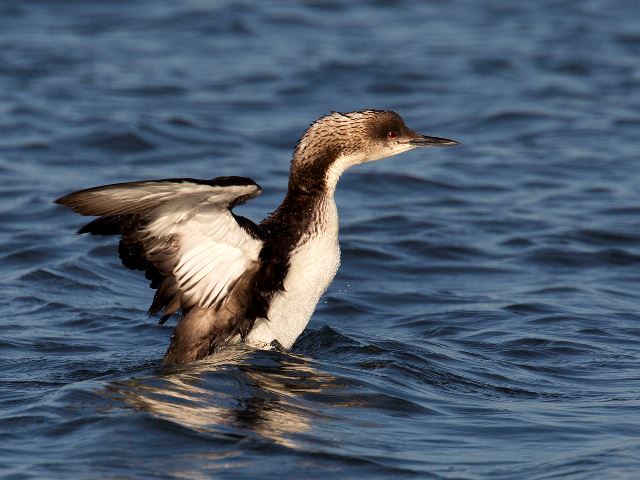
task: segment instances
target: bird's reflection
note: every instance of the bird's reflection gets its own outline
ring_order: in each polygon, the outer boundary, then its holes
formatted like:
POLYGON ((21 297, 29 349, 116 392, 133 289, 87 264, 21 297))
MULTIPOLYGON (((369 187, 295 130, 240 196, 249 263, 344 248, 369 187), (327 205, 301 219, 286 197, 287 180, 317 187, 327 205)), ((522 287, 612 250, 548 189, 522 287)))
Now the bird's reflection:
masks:
POLYGON ((208 434, 228 436, 246 436, 257 435, 287 447, 296 448, 295 435, 309 430, 314 419, 318 420, 319 414, 304 407, 304 396, 317 394, 330 387, 336 378, 312 367, 309 361, 300 356, 286 353, 257 351, 238 346, 219 353, 205 360, 180 366, 163 368, 152 376, 113 382, 107 385, 105 393, 113 399, 150 413, 157 418, 208 434))

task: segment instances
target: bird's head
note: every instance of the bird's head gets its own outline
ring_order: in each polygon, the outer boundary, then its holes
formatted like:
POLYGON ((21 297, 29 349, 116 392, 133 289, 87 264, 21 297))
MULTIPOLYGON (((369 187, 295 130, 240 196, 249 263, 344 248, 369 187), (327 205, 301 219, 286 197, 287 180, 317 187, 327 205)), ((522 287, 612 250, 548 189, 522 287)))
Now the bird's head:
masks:
POLYGON ((351 166, 392 156, 420 147, 435 146, 452 146, 459 143, 449 139, 418 134, 406 126, 401 116, 392 111, 372 110, 366 110, 357 112, 343 113, 334 112, 315 121, 307 130, 297 145, 292 162, 292 179, 296 176, 299 183, 301 175, 307 179, 323 179, 329 188, 334 188, 340 175, 351 166))

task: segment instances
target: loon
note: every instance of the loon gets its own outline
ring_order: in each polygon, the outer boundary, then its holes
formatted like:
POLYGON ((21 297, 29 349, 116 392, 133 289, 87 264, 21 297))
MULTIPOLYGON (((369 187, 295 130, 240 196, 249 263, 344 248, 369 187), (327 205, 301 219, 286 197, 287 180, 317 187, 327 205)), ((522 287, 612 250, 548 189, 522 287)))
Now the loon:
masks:
POLYGON ((224 344, 243 342, 259 349, 290 348, 309 322, 319 300, 335 276, 340 262, 337 209, 334 194, 339 177, 351 166, 392 156, 420 147, 458 145, 454 140, 418 134, 407 127, 395 111, 369 110, 345 113, 334 112, 317 120, 309 126, 294 150, 286 195, 280 206, 259 224, 232 212, 234 207, 261 194, 261 187, 251 179, 237 176, 218 177, 208 180, 177 178, 120 183, 79 190, 54 201, 82 215, 99 217, 81 228, 78 233, 120 236, 118 252, 123 265, 130 269, 143 271, 155 293, 148 315, 161 314, 160 325, 179 310, 182 314, 173 332, 164 360, 166 364, 186 363, 209 356, 224 344))

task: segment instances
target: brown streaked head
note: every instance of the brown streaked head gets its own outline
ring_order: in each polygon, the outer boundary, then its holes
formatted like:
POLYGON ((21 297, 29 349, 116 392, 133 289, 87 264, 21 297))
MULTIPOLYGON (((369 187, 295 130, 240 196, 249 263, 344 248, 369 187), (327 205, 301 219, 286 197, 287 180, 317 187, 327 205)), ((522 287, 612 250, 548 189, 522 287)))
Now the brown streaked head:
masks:
POLYGON ((345 113, 335 112, 320 118, 310 125, 296 147, 292 162, 292 180, 299 183, 303 177, 312 182, 312 177, 338 176, 350 166, 393 156, 419 147, 436 146, 451 146, 458 145, 457 141, 444 138, 419 134, 410 129, 396 112, 380 110, 365 110, 345 113))

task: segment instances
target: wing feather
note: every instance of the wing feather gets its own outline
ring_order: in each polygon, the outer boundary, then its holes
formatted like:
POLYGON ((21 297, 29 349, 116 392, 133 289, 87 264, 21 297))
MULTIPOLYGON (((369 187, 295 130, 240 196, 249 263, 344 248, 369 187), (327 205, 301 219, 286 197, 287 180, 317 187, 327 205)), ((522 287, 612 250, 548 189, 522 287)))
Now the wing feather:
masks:
POLYGON ((77 191, 55 201, 69 207, 80 214, 100 217, 82 228, 78 233, 111 234, 122 234, 120 253, 125 267, 145 270, 157 290, 149 314, 163 312, 161 323, 179 309, 186 310, 195 306, 218 309, 224 305, 231 288, 246 271, 257 269, 262 241, 257 235, 259 228, 247 219, 233 215, 231 208, 257 195, 262 191, 254 181, 243 177, 220 177, 210 180, 174 179, 121 183, 77 191))

